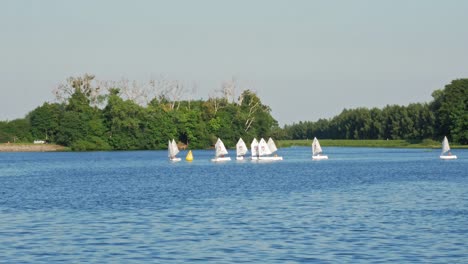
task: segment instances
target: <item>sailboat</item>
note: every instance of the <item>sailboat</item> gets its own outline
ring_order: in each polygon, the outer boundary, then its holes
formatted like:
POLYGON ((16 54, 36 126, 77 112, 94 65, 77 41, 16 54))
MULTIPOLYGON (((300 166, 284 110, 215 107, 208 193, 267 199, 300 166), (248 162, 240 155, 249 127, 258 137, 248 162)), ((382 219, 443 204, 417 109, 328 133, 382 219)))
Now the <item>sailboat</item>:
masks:
POLYGON ((277 149, 276 145, 271 137, 270 137, 267 142, 268 147, 270 150, 272 155, 273 153, 274 155, 274 156, 270 158, 274 158, 271 160, 283 160, 283 158, 279 156, 276 155, 278 154, 274 154, 277 150, 277 149))
POLYGON ((269 147, 267 142, 262 138, 261 137, 260 143, 259 141, 256 150, 257 150, 255 154, 252 150, 252 160, 261 161, 271 161, 282 160, 282 157, 274 156, 267 156, 272 154, 272 152, 269 147))
POLYGON ((248 151, 247 147, 245 143, 242 138, 240 138, 236 145, 236 160, 244 160, 244 157, 245 155, 248 151))
POLYGON ((176 157, 176 156, 179 152, 179 150, 176 143, 174 139, 171 141, 170 139, 168 142, 168 156, 170 161, 175 162, 181 161, 181 158, 176 157))
POLYGON ((457 159, 457 156, 451 154, 450 149, 449 143, 447 137, 445 136, 442 142, 442 151, 440 157, 440 159, 448 160, 451 159, 457 159))
POLYGON ((324 155, 322 155, 322 149, 319 142, 315 136, 312 145, 312 159, 315 160, 323 160, 328 159, 328 156, 324 155))
POLYGON ((224 144, 219 137, 215 145, 215 158, 214 158, 210 161, 216 162, 225 161, 229 161, 232 159, 229 157, 225 157, 223 156, 228 154, 228 153, 224 145, 224 144))
POLYGON ((254 138, 251 144, 251 160, 257 160, 258 158, 258 148, 259 144, 256 138, 254 138))

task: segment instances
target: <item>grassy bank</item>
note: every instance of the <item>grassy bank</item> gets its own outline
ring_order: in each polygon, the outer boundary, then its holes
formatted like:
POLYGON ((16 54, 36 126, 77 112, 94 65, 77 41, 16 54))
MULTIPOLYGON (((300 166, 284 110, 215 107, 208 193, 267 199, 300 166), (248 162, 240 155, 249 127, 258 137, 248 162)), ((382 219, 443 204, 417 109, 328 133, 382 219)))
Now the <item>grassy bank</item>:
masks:
MULTIPOLYGON (((320 139, 320 143, 322 146, 345 147, 370 147, 393 148, 441 148, 441 143, 433 140, 367 140, 342 140, 320 139)), ((313 140, 278 140, 277 143, 278 147, 305 146, 311 146, 313 140)), ((468 148, 468 145, 451 145, 452 148, 468 148)))

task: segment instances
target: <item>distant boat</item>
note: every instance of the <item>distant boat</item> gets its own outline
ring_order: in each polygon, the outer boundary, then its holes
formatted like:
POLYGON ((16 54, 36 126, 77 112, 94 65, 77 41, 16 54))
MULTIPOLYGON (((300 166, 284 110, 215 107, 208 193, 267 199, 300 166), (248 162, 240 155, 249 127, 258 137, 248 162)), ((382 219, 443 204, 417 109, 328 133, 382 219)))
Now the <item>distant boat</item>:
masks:
POLYGON ((447 137, 445 136, 442 142, 442 151, 440 157, 440 159, 448 160, 451 159, 457 159, 457 156, 451 154, 450 149, 449 143, 447 137))
POLYGON ((283 160, 283 158, 279 156, 276 156, 278 155, 274 153, 278 150, 277 149, 276 145, 271 137, 270 137, 267 142, 268 147, 270 150, 271 154, 274 154, 274 156, 270 158, 274 158, 271 160, 283 160))
POLYGON ((323 160, 328 159, 328 156, 324 155, 322 155, 322 149, 319 142, 315 136, 312 145, 312 159, 315 160, 323 160))
POLYGON ((251 144, 251 158, 252 160, 256 160, 258 157, 258 148, 259 144, 256 138, 254 138, 251 144))
POLYGON ((246 145, 242 138, 240 138, 236 145, 236 160, 244 160, 244 156, 247 154, 248 150, 246 145))
POLYGON ((227 150, 224 145, 224 144, 220 138, 219 137, 215 145, 215 158, 214 158, 210 161, 217 162, 225 161, 229 161, 232 159, 229 157, 225 157, 223 156, 228 154, 227 150))
POLYGON ((181 158, 176 157, 176 156, 179 152, 179 150, 176 143, 174 139, 171 141, 170 139, 168 142, 168 156, 170 161, 175 162, 181 161, 181 158))
POLYGON ((267 156, 272 154, 272 152, 269 147, 267 142, 262 138, 258 144, 256 155, 257 156, 252 155, 252 160, 261 161, 275 161, 284 159, 282 157, 274 156, 267 156))
POLYGON ((189 162, 193 161, 194 158, 193 157, 192 151, 190 149, 186 156, 186 161, 190 161, 189 162))

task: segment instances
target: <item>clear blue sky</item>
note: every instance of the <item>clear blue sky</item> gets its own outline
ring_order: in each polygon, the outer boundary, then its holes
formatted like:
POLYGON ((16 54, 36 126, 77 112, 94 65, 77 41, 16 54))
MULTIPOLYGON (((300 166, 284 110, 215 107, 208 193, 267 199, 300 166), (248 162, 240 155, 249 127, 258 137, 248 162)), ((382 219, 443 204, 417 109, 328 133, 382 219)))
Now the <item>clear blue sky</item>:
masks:
POLYGON ((237 76, 241 88, 256 90, 263 102, 273 108, 273 114, 281 124, 332 117, 346 108, 362 106, 369 107, 430 101, 433 90, 442 88, 453 79, 468 77, 468 1, 445 0, 331 1, 295 0, 287 1, 259 0, 224 1, 220 0, 174 1, 119 1, 7 0, 0 3, 0 120, 22 117, 44 102, 53 100, 51 90, 68 77, 88 73, 95 74, 99 80, 116 80, 126 78, 143 82, 162 74, 181 81, 198 83, 196 98, 206 98, 225 81, 237 76))

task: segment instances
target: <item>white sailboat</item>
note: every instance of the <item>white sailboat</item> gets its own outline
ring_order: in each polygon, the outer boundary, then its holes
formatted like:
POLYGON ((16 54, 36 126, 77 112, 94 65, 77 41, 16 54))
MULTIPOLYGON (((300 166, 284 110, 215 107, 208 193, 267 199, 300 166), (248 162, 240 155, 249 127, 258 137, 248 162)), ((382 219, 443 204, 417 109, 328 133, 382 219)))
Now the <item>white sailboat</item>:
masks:
POLYGON ((457 156, 451 154, 450 149, 449 143, 447 137, 445 136, 442 142, 442 151, 440 157, 440 159, 448 160, 451 159, 457 159, 457 156))
POLYGON ((283 158, 274 153, 278 150, 277 149, 276 145, 271 137, 268 140, 267 144, 269 149, 270 149, 271 154, 275 154, 274 155, 271 160, 283 160, 283 158))
POLYGON ((328 156, 324 155, 322 155, 322 149, 319 142, 315 136, 312 145, 312 159, 315 160, 323 160, 328 159, 328 156))
POLYGON ((270 137, 267 142, 267 144, 272 154, 277 151, 277 148, 274 142, 271 137, 270 137))
POLYGON ((214 158, 210 161, 216 162, 225 161, 229 161, 232 159, 229 157, 225 157, 223 156, 228 154, 226 147, 219 137, 215 145, 215 158, 214 158))
POLYGON ((170 161, 175 162, 181 161, 181 158, 176 157, 176 156, 179 152, 179 150, 176 143, 174 139, 171 141, 170 139, 168 142, 168 156, 170 161))
POLYGON ((258 154, 256 156, 252 155, 252 160, 263 161, 273 161, 282 160, 282 157, 274 156, 267 156, 272 154, 272 152, 269 147, 267 142, 262 138, 258 144, 258 150, 256 154, 258 154))
POLYGON ((254 138, 251 144, 251 160, 257 160, 258 158, 258 148, 259 144, 256 138, 254 138))
POLYGON ((248 151, 247 147, 245 143, 242 138, 240 138, 236 145, 236 160, 244 160, 244 157, 248 151))
POLYGON ((258 156, 261 157, 272 154, 269 148, 267 143, 266 142, 262 137, 260 141, 259 140, 258 151, 258 156))

